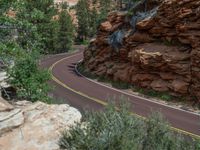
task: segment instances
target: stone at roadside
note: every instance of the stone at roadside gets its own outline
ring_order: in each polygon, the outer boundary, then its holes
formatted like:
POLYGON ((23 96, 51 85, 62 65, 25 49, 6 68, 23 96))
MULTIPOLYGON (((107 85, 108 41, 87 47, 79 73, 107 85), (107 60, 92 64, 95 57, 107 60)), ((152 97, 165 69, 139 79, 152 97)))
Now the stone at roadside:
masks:
POLYGON ((168 87, 167 82, 166 82, 163 80, 154 80, 151 84, 152 89, 155 89, 153 90, 163 92, 168 91, 168 87))

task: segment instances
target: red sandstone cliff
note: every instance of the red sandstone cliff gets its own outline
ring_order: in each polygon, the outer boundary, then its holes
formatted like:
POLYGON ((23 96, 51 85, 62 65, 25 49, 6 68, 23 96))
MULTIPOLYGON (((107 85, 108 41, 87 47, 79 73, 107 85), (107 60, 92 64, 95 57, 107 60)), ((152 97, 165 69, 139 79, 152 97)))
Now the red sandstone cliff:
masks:
POLYGON ((195 98, 200 101, 200 0, 163 0, 162 3, 152 3, 157 0, 149 0, 153 2, 148 4, 148 11, 151 12, 158 5, 156 14, 146 17, 137 21, 136 26, 136 30, 130 24, 130 17, 128 17, 126 13, 118 12, 114 12, 109 15, 106 22, 102 23, 98 31, 96 39, 91 42, 89 46, 85 51, 84 56, 84 64, 87 70, 100 76, 106 76, 113 80, 119 80, 133 84, 141 87, 153 89, 157 91, 165 91, 177 96, 186 96, 190 98, 195 98), (109 39, 113 33, 118 31, 123 31, 124 37, 119 49, 114 48, 109 43, 109 39))

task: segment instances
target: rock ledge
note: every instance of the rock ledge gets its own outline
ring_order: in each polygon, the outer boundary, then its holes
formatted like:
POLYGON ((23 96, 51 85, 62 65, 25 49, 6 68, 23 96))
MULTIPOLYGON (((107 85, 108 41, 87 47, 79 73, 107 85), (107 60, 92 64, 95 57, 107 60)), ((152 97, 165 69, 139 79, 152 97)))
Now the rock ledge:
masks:
POLYGON ((55 105, 50 105, 40 102, 32 103, 25 101, 21 101, 14 103, 13 107, 2 99, 0 99, 0 149, 5 150, 59 150, 58 142, 61 132, 65 129, 69 129, 69 127, 74 125, 81 120, 81 115, 79 111, 73 108, 66 104, 59 105, 53 104, 55 105))

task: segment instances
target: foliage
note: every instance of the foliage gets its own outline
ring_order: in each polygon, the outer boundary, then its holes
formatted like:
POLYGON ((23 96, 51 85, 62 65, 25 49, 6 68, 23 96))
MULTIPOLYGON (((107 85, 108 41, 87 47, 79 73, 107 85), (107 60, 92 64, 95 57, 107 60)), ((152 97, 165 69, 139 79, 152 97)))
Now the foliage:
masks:
POLYGON ((18 30, 18 34, 17 43, 24 49, 29 49, 31 52, 31 49, 40 49, 40 52, 44 54, 54 53, 58 53, 66 51, 71 48, 74 38, 74 30, 72 22, 71 17, 68 12, 69 8, 67 4, 63 4, 55 5, 53 0, 39 0, 35 1, 29 0, 19 0, 15 6, 14 9, 16 13, 16 19, 17 23, 15 23, 21 30, 18 30))
POLYGON ((4 62, 7 66, 8 81, 15 89, 16 87, 17 93, 19 98, 27 99, 32 101, 41 100, 49 103, 50 98, 48 96, 48 92, 50 88, 47 82, 50 78, 48 71, 41 69, 39 69, 38 64, 38 60, 40 52, 44 52, 42 48, 45 42, 43 40, 44 38, 42 34, 40 34, 39 29, 40 20, 44 19, 46 14, 45 14, 37 8, 44 6, 40 4, 48 2, 40 1, 41 3, 36 3, 35 1, 23 0, 19 1, 12 1, 15 3, 8 3, 8 1, 2 1, 0 2, 2 14, 0 14, 0 35, 1 39, 0 48, 0 60, 4 62), (7 16, 7 11, 11 9, 15 11, 16 15, 14 18, 7 16))
POLYGON ((85 46, 89 45, 90 41, 88 40, 82 40, 84 41, 80 41, 79 44, 82 45, 87 45, 85 46))
POLYGON ((57 40, 58 45, 57 50, 59 53, 64 52, 66 52, 72 49, 72 47, 74 36, 74 28, 71 17, 69 14, 67 9, 68 9, 67 3, 63 3, 62 5, 62 9, 60 13, 59 14, 59 28, 57 40))
POLYGON ((20 35, 21 45, 25 45, 29 44, 26 39, 30 39, 31 42, 36 41, 33 43, 38 44, 38 48, 42 49, 43 54, 44 53, 50 53, 54 51, 55 51, 55 47, 56 39, 55 37, 58 29, 57 21, 52 18, 57 14, 57 9, 55 5, 53 0, 39 0, 35 1, 29 0, 19 0, 16 10, 17 14, 16 15, 16 19, 23 24, 29 24, 36 30, 30 30, 30 27, 27 28, 28 32, 28 35, 26 31, 26 33, 21 33, 21 31, 19 37, 20 35))
POLYGON ((0 15, 2 15, 5 11, 6 13, 6 10, 10 8, 10 7, 14 1, 15 0, 1 0, 0 3, 0 15))
POLYGON ((16 88, 19 97, 28 99, 32 101, 42 100, 43 101, 49 101, 48 92, 50 88, 47 82, 50 78, 48 71, 38 68, 38 60, 40 53, 44 54, 62 52, 70 49, 73 43, 73 39, 74 33, 72 22, 69 14, 63 4, 62 10, 59 14, 58 9, 61 6, 54 5, 54 0, 38 0, 34 1, 30 0, 20 0, 16 1, 12 0, 6 1, 8 0, 1 0, 0 3, 0 60, 7 64, 9 67, 7 72, 9 76, 8 80, 12 86, 16 88), (7 14, 8 10, 12 10, 16 13, 15 17, 9 17, 7 14), (55 19, 58 14, 60 19, 55 19))
POLYGON ((162 100, 169 101, 174 99, 175 98, 168 93, 166 92, 159 92, 154 90, 148 89, 140 88, 136 86, 132 86, 132 90, 136 92, 138 92, 145 95, 152 97, 158 98, 162 100))
POLYGON ((112 0, 80 0, 76 6, 76 13, 78 21, 78 30, 77 28, 78 35, 78 39, 81 41, 85 40, 92 37, 96 34, 97 28, 100 24, 106 18, 109 11, 111 11, 111 4, 112 0), (97 7, 98 6, 100 7, 97 7))
POLYGON ((38 56, 37 52, 33 52, 30 54, 23 53, 19 58, 15 60, 15 64, 14 66, 9 68, 8 72, 9 80, 10 84, 17 89, 17 93, 19 98, 27 99, 33 101, 41 100, 42 101, 48 102, 49 98, 48 97, 49 86, 48 86, 47 82, 50 78, 48 71, 44 70, 38 68, 37 63, 38 65, 38 56))
POLYGON ((144 150, 186 150, 191 149, 196 150, 200 148, 196 141, 188 141, 180 136, 172 132, 167 122, 163 118, 160 114, 155 114, 149 117, 147 121, 142 120, 135 117, 130 114, 127 105, 121 105, 117 111, 114 106, 108 106, 104 111, 98 112, 94 112, 86 113, 85 119, 86 123, 84 124, 77 124, 77 126, 71 128, 69 132, 64 132, 60 140, 59 144, 61 149, 82 150, 144 150))
POLYGON ((13 30, 12 26, 15 21, 13 18, 8 18, 6 15, 6 14, 8 10, 13 4, 14 1, 13 0, 9 0, 9 4, 7 0, 1 0, 0 3, 0 42, 2 43, 9 39, 13 39, 11 37, 11 35, 14 29, 13 30))
POLYGON ((0 58, 6 61, 6 60, 10 59, 9 60, 17 59, 16 60, 22 55, 22 51, 19 46, 20 45, 18 45, 14 42, 7 42, 5 43, 0 43, 0 58))
POLYGON ((98 23, 102 22, 107 16, 109 12, 113 9, 112 6, 113 5, 114 5, 112 2, 112 0, 101 0, 99 1, 100 5, 100 11, 98 20, 99 22, 98 23))
MULTIPOLYGON (((96 34, 97 28, 100 24, 102 22, 105 20, 109 12, 110 12, 117 9, 118 10, 125 6, 125 10, 128 9, 130 9, 135 6, 136 2, 140 0, 115 0, 117 1, 109 0, 80 0, 76 6, 75 8, 78 21, 77 34, 78 32, 78 40, 82 41, 92 37, 96 34)), ((120 43, 118 41, 117 43, 113 43, 114 46, 116 50, 117 50, 120 43)), ((135 25, 136 22, 138 17, 137 17, 133 23, 130 23, 135 25)), ((118 32, 119 33, 114 33, 113 38, 116 37, 116 34, 120 33, 118 32)), ((138 5, 142 3, 146 3, 144 2, 140 2, 138 5)), ((111 38, 110 42, 112 40, 111 38)))
POLYGON ((78 37, 82 42, 82 40, 86 40, 87 37, 89 37, 89 30, 90 26, 89 22, 90 18, 89 13, 89 5, 87 1, 88 0, 79 0, 76 6, 76 13, 78 21, 78 27, 77 32, 79 37, 78 37))

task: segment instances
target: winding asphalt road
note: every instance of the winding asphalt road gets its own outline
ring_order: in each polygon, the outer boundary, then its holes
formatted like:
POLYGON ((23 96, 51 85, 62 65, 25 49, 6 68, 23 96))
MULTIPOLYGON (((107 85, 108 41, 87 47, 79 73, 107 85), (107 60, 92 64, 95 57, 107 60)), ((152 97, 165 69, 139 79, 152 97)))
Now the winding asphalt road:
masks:
POLYGON ((82 51, 80 51, 72 54, 68 54, 56 55, 44 59, 41 64, 43 67, 48 68, 52 71, 52 80, 51 82, 55 87, 53 94, 54 97, 61 99, 65 102, 77 108, 81 111, 86 110, 99 110, 103 108, 108 102, 111 97, 117 97, 114 99, 116 102, 120 102, 120 97, 124 97, 131 103, 132 111, 135 115, 139 116, 146 117, 153 111, 157 111, 161 112, 164 116, 170 123, 172 125, 172 129, 187 135, 189 135, 195 138, 200 138, 200 115, 189 112, 160 104, 151 101, 147 99, 132 95, 120 90, 118 90, 98 84, 78 74, 75 69, 75 66, 79 60, 81 60, 83 57, 82 51))

